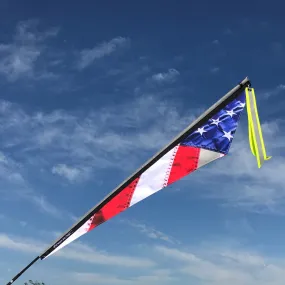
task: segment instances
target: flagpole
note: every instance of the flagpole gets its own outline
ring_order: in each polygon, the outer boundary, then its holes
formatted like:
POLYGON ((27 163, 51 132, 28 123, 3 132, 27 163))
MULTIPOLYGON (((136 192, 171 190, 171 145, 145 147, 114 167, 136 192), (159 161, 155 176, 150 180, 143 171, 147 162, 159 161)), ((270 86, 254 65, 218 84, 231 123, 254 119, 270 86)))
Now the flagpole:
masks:
POLYGON ((21 271, 10 281, 6 284, 9 285, 10 285, 15 281, 28 269, 35 263, 40 259, 40 256, 37 257, 31 262, 21 271))
POLYGON ((157 161, 171 149, 192 132, 203 124, 219 109, 223 107, 231 100, 237 97, 247 87, 251 85, 250 81, 248 77, 247 77, 242 81, 219 100, 193 122, 166 146, 149 160, 140 168, 123 182, 88 212, 77 222, 67 231, 50 246, 40 255, 37 257, 28 265, 11 280, 7 285, 11 285, 15 281, 30 267, 37 261, 40 259, 43 259, 47 256, 70 236, 98 211, 116 195, 122 191, 131 181, 138 177, 147 169, 157 161))

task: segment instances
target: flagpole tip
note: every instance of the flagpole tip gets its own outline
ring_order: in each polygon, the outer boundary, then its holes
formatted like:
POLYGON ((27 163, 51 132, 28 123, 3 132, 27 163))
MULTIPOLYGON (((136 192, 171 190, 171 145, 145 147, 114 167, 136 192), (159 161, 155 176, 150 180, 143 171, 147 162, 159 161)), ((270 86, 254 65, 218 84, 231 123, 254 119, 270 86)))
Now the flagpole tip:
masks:
POLYGON ((251 87, 251 83, 248 76, 246 77, 241 81, 240 80, 239 85, 241 88, 246 87, 251 87))

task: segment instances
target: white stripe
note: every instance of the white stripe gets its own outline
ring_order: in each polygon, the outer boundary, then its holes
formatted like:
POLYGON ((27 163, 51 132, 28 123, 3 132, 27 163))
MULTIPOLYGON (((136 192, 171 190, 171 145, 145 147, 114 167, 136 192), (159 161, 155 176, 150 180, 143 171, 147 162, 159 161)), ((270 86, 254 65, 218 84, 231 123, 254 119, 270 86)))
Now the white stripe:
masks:
POLYGON ((65 246, 78 238, 88 232, 89 229, 92 221, 93 217, 86 222, 75 232, 68 238, 62 243, 54 250, 48 255, 44 258, 44 259, 56 252, 65 246))
POLYGON ((172 158, 170 160, 167 172, 166 173, 164 181, 163 188, 168 186, 168 182, 170 174, 172 170, 172 168, 174 161, 175 158, 178 150, 180 146, 179 144, 178 146, 177 146, 173 149, 174 151, 172 153, 172 158))
POLYGON ((167 182, 174 158, 176 153, 179 146, 176 146, 162 157, 142 174, 138 182, 130 203, 130 206, 132 206, 140 201, 153 194, 165 187, 166 185, 165 181, 167 182))
POLYGON ((200 149, 200 153, 198 163, 198 168, 199 168, 215 160, 224 156, 223 154, 217 152, 211 151, 204 149, 200 149))

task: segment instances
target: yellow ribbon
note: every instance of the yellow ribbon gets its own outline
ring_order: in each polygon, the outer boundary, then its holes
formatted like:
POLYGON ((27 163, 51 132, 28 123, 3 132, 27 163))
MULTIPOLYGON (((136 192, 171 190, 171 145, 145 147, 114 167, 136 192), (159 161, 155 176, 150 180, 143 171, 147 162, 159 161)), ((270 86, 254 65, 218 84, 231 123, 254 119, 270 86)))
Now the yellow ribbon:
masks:
POLYGON ((249 141, 250 146, 252 153, 256 158, 257 160, 258 168, 260 168, 264 162, 264 161, 268 160, 272 157, 271 156, 267 156, 264 142, 260 123, 258 113, 256 101, 254 89, 250 87, 245 88, 246 99, 246 103, 248 118, 249 141))

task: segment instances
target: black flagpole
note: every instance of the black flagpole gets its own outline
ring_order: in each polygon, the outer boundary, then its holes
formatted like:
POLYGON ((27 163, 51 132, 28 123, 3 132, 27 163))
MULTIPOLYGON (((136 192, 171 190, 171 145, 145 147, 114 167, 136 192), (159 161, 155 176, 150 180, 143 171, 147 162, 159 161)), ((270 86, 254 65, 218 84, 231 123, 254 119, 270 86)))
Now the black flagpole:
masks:
POLYGON ((21 271, 10 281, 6 284, 9 285, 10 285, 20 277, 24 272, 36 262, 40 259, 40 256, 37 257, 29 264, 21 271))
POLYGON ((46 249, 41 255, 37 257, 28 265, 11 280, 7 285, 11 285, 15 281, 30 267, 37 261, 46 257, 76 231, 81 225, 95 214, 99 210, 110 200, 116 195, 124 189, 134 178, 138 176, 142 173, 152 165, 159 159, 169 150, 177 144, 186 136, 193 131, 207 120, 209 119, 209 117, 224 105, 230 100, 234 98, 243 91, 246 87, 250 86, 250 82, 247 77, 235 87, 231 90, 206 111, 192 123, 182 132, 170 143, 148 161, 139 169, 122 183, 106 197, 94 207, 77 222, 65 233, 58 239, 53 244, 53 245, 46 249))

